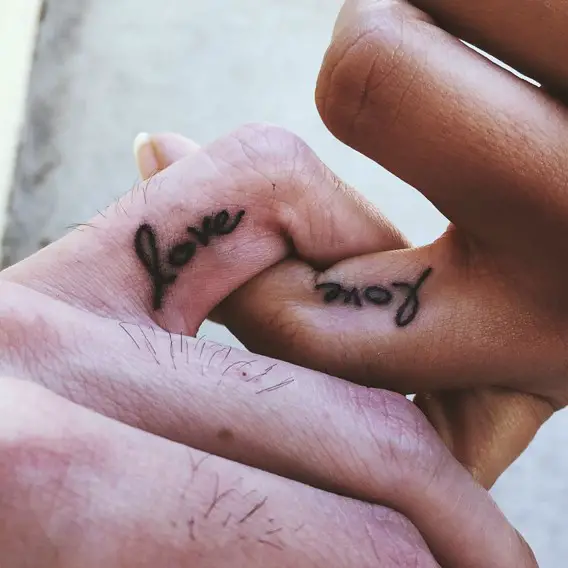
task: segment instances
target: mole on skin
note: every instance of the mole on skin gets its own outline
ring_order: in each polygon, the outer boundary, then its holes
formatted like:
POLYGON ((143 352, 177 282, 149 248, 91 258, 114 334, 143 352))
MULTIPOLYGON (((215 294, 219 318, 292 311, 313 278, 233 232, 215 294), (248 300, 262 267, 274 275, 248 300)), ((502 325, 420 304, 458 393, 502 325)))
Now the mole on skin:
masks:
POLYGON ((206 247, 210 244, 212 238, 225 236, 231 234, 238 226, 245 215, 245 211, 241 210, 232 218, 227 210, 223 210, 214 216, 207 216, 203 218, 200 229, 192 226, 187 228, 187 233, 195 239, 189 239, 176 245, 167 251, 165 264, 161 259, 155 230, 150 224, 142 224, 136 231, 134 242, 134 248, 137 256, 149 274, 153 287, 152 305, 154 310, 160 310, 163 305, 163 301, 167 288, 173 284, 179 275, 179 271, 191 261, 197 252, 199 245, 206 247))
MULTIPOLYGON (((366 287, 362 292, 357 288, 348 289, 336 282, 329 282, 316 285, 315 290, 326 290, 322 300, 327 304, 342 300, 344 305, 353 305, 357 307, 363 307, 363 298, 366 303, 378 306, 388 306, 394 301, 394 293, 386 287, 375 285, 366 287)), ((404 301, 397 310, 395 321, 397 327, 407 327, 416 317, 420 307, 418 292, 431 274, 433 270, 430 266, 420 276, 415 284, 408 282, 391 282, 391 287, 405 292, 406 296, 404 301)))
POLYGON ((218 439, 224 442, 230 442, 234 441, 235 436, 231 430, 227 428, 223 428, 218 431, 217 435, 218 439))

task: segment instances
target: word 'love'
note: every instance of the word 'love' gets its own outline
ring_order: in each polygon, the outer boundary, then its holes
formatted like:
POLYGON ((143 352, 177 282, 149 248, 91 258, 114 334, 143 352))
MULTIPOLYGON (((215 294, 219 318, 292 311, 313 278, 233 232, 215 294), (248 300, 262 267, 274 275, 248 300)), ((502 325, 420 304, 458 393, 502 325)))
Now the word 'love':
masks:
MULTIPOLYGON (((363 308, 364 303, 379 306, 388 306, 394 301, 394 292, 383 286, 377 285, 368 286, 361 291, 357 288, 348 289, 336 282, 329 282, 316 285, 315 290, 326 290, 323 300, 327 304, 342 300, 344 304, 363 308)), ((401 290, 406 294, 403 302, 398 308, 396 313, 395 322, 398 327, 407 327, 416 317, 420 307, 418 292, 426 280, 431 274, 433 269, 429 266, 421 275, 415 284, 408 282, 393 282, 390 286, 396 290, 401 290)))
POLYGON ((198 244, 205 247, 209 245, 213 237, 219 237, 228 235, 234 231, 240 223, 245 214, 244 210, 240 211, 232 218, 226 209, 213 216, 206 216, 202 221, 201 228, 188 227, 186 232, 194 238, 188 239, 183 242, 172 247, 166 254, 166 263, 161 259, 155 230, 150 224, 143 224, 137 229, 134 241, 134 246, 136 254, 150 276, 153 286, 153 295, 152 304, 154 310, 160 310, 163 305, 163 301, 167 288, 173 284, 179 275, 179 271, 191 261, 197 252, 198 244))

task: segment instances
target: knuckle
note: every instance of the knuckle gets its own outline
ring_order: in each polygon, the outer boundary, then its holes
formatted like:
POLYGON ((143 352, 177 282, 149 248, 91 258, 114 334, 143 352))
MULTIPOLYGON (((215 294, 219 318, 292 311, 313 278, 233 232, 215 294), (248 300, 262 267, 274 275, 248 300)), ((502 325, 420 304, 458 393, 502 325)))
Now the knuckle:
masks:
POLYGON ((39 517, 49 526, 51 516, 56 515, 61 506, 73 508, 80 492, 74 490, 73 471, 76 464, 89 466, 101 461, 102 455, 95 456, 95 440, 86 440, 76 433, 67 410, 75 407, 39 385, 20 380, 0 378, 0 510, 11 512, 15 518, 23 517, 31 522, 39 517))
POLYGON ((74 407, 40 386, 20 380, 0 378, 0 517, 9 520, 0 531, 0 548, 7 559, 42 558, 42 566, 67 565, 65 552, 70 539, 80 538, 86 528, 82 515, 88 505, 88 498, 84 490, 85 474, 103 457, 98 455, 95 462, 92 440, 79 439, 68 421, 65 409, 74 407))
POLYGON ((427 545, 419 532, 408 518, 402 514, 387 508, 379 506, 370 507, 369 517, 365 521, 365 527, 368 541, 375 554, 375 558, 381 562, 377 565, 395 568, 431 568, 438 566, 431 554, 427 545))
POLYGON ((30 304, 40 299, 32 297, 34 293, 22 287, 3 282, 0 286, 0 294, 2 298, 0 305, 0 318, 2 322, 0 329, 0 350, 3 356, 0 365, 0 373, 7 375, 29 376, 40 377, 45 374, 45 361, 50 360, 53 353, 62 352, 61 340, 56 327, 45 319, 42 312, 26 309, 30 304))
POLYGON ((408 482, 430 484, 442 470, 448 455, 428 421, 415 404, 402 395, 388 391, 350 386, 351 399, 367 433, 378 450, 381 462, 394 470, 392 478, 402 490, 408 486, 408 482))
POLYGON ((237 141, 247 165, 258 174, 270 182, 263 185, 269 192, 271 201, 275 197, 296 206, 291 197, 297 198, 299 193, 303 193, 312 186, 317 188, 321 179, 325 178, 325 171, 321 162, 303 139, 284 128, 268 124, 258 123, 252 123, 241 127, 231 135, 232 139, 237 141), (286 193, 293 193, 293 196, 287 197, 286 193), (277 188, 278 192, 273 194, 277 188))
MULTIPOLYGON (((227 160, 227 156, 235 156, 231 161, 231 167, 244 172, 247 179, 251 177, 258 181, 252 185, 255 189, 255 205, 266 207, 288 232, 301 232, 305 226, 309 228, 313 226, 312 216, 317 215, 317 206, 333 186, 330 173, 317 156, 301 137, 283 128, 266 123, 252 123, 240 127, 229 136, 230 143, 237 143, 237 153, 231 154, 226 143, 217 155, 223 160, 227 160)), ((251 184, 247 183, 247 191, 251 192, 251 184)))
POLYGON ((41 463, 41 469, 43 473, 50 469, 49 464, 55 465, 65 452, 65 440, 53 434, 57 431, 62 419, 56 396, 43 388, 25 381, 7 378, 1 378, 0 386, 0 477, 4 483, 9 478, 25 484, 25 470, 41 463))
POLYGON ((410 45, 413 27, 421 25, 424 15, 405 2, 380 2, 364 11, 360 11, 356 21, 343 27, 334 40, 325 57, 318 83, 316 94, 316 103, 322 119, 331 131, 338 136, 349 140, 357 130, 365 125, 370 110, 377 119, 388 119, 387 113, 397 115, 401 100, 405 97, 416 71, 408 61, 416 50, 410 45))
POLYGON ((299 157, 309 150, 307 145, 299 136, 284 128, 265 123, 252 123, 239 127, 230 137, 238 143, 248 163, 256 171, 266 176, 272 177, 275 181, 282 177, 282 172, 287 172, 295 166, 299 157))
POLYGON ((4 445, 14 440, 18 444, 20 439, 33 438, 40 436, 44 430, 44 419, 48 416, 52 398, 56 398, 49 391, 33 383, 4 376, 0 380, 0 442, 4 445))

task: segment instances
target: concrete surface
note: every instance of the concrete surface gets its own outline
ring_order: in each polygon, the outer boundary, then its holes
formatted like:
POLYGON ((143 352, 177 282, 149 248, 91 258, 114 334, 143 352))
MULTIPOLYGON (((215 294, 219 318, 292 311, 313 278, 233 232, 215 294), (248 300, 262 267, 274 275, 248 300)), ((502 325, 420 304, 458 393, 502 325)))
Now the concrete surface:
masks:
MULTIPOLYGON (((139 131, 177 130, 205 143, 248 121, 268 121, 286 126, 306 139, 336 172, 371 198, 418 244, 427 242, 444 230, 445 220, 418 194, 375 165, 335 141, 320 122, 313 101, 313 89, 321 59, 327 44, 341 0, 225 0, 152 2, 148 0, 50 0, 41 32, 38 53, 33 73, 27 123, 17 171, 9 225, 5 243, 6 261, 14 262, 61 235, 67 225, 85 220, 131 186, 136 176, 131 153, 132 140, 139 131)), ((533 546, 543 568, 568 566, 568 538, 564 538, 568 506, 568 414, 561 413, 545 427, 530 449, 501 480, 493 492, 498 502, 533 546)), ((225 330, 209 325, 207 335, 235 343, 225 330)))
POLYGON ((9 193, 13 180, 13 164, 16 156, 24 115, 29 73, 34 49, 39 12, 40 0, 0 0, 0 68, 1 72, 0 89, 0 147, 0 236, 4 230, 9 193))

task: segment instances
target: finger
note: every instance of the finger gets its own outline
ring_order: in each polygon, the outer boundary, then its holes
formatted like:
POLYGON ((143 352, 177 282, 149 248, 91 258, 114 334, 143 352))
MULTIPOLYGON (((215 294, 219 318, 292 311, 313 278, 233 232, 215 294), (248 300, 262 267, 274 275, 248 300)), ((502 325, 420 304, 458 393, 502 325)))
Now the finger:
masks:
MULTIPOLYGON (((333 566, 437 566, 425 543, 404 517, 377 505, 358 503, 347 498, 326 493, 141 433, 64 401, 39 389, 31 389, 16 381, 2 380, 0 402, 4 424, 0 457, 4 495, 12 497, 2 503, 12 516, 11 532, 2 532, 6 547, 16 555, 21 549, 21 528, 25 526, 27 541, 36 536, 71 565, 92 566, 122 565, 129 558, 134 566, 185 565, 190 559, 198 566, 267 566, 277 561, 281 566, 312 566, 315 562, 333 566), (31 483, 36 487, 39 463, 44 487, 41 492, 29 492, 31 483), (69 534, 81 535, 81 548, 69 534), (34 526, 41 526, 42 531, 30 531, 30 516, 34 526), (86 498, 94 488, 97 495, 96 501, 86 498), (86 562, 71 555, 82 551, 86 562), (54 523, 54 510, 59 512, 54 523)), ((425 539, 441 566, 465 568, 490 565, 499 568, 535 567, 535 563, 525 544, 516 536, 485 493, 466 480, 456 479, 445 463, 437 473, 451 492, 454 484, 461 486, 460 498, 453 501, 446 518, 436 508, 429 513, 429 536, 425 539), (479 546, 472 516, 483 522, 484 539, 499 543, 493 550, 475 549, 479 546), (451 537, 436 542, 446 523, 451 523, 451 537)), ((417 501, 429 501, 429 489, 422 492, 417 501)), ((396 407, 392 406, 393 418, 399 418, 396 407)))
POLYGON ((535 263, 535 249, 542 250, 543 242, 557 250, 568 210, 563 190, 566 180, 562 159, 567 150, 565 109, 537 89, 491 62, 436 26, 429 16, 404 1, 348 0, 339 19, 334 39, 326 56, 318 84, 316 97, 321 116, 332 132, 344 142, 376 161, 418 189, 461 229, 474 236, 476 242, 515 246, 517 251, 523 250, 523 258, 535 263))
MULTIPOLYGON (((491 388, 483 389, 480 385, 503 382, 512 386, 521 382, 509 362, 500 355, 500 343, 488 345, 484 337, 499 337, 500 329, 489 331, 507 312, 505 299, 495 302, 498 312, 492 309, 484 296, 447 277, 447 287, 437 279, 440 273, 436 272, 417 298, 420 307, 429 303, 429 314, 403 330, 395 330, 393 323, 394 311, 371 305, 344 305, 345 294, 334 304, 327 304, 317 297, 302 265, 290 261, 266 272, 237 291, 220 306, 222 321, 250 350, 335 374, 356 382, 411 393, 428 385, 442 385, 453 392, 417 396, 419 404, 454 454, 484 487, 490 487, 501 473, 521 454, 543 423, 553 412, 552 406, 540 397, 491 388), (450 308, 432 298, 455 297, 457 288, 467 298, 479 298, 450 308), (472 390, 455 391, 461 385, 472 390)), ((345 290, 359 289, 360 299, 366 283, 384 285, 386 276, 403 280, 388 262, 365 259, 354 259, 321 275, 317 282, 342 282, 345 290)), ((525 370, 528 383, 535 370, 531 363, 534 346, 527 344, 519 349, 519 367, 525 370)), ((416 263, 415 276, 427 265, 437 266, 437 262, 427 256, 416 263)), ((397 270, 409 271, 408 263, 397 270)), ((397 298, 398 305, 402 306, 403 298, 397 298)))
POLYGON ((374 250, 399 248, 404 239, 376 210, 331 174, 302 142, 289 133, 273 127, 256 126, 244 128, 207 149, 176 163, 140 186, 86 226, 41 252, 34 258, 6 271, 3 277, 61 297, 61 291, 72 302, 105 314, 118 314, 126 319, 135 314, 145 323, 154 320, 167 329, 193 334, 210 311, 232 291, 257 274, 293 253, 315 267, 330 265, 342 258, 374 250), (84 269, 88 258, 89 271, 84 269))
POLYGON ((314 566, 322 562, 331 567, 372 566, 396 567, 413 564, 428 567, 438 566, 416 529, 401 515, 384 508, 333 495, 157 438, 96 415, 39 389, 2 378, 0 456, 2 526, 0 548, 5 566, 39 565, 56 568, 64 566, 100 567, 210 567, 314 566))
POLYGON ((565 31, 568 24, 568 8, 564 1, 538 2, 530 0, 482 0, 474 3, 465 1, 447 2, 439 2, 432 0, 412 0, 413 4, 429 13, 437 23, 453 34, 485 50, 526 75, 555 90, 566 91, 568 84, 568 64, 563 57, 558 57, 558 53, 567 53, 568 47, 565 31))
MULTIPOLYGON (((484 288, 474 277, 475 291, 456 265, 448 265, 445 251, 433 246, 420 249, 386 252, 348 259, 319 274, 314 281, 304 264, 290 260, 265 272, 232 294, 221 307, 224 324, 252 351, 332 374, 367 386, 378 386, 406 394, 425 391, 483 385, 495 380, 510 381, 505 360, 491 359, 495 374, 487 373, 487 357, 479 357, 487 348, 485 338, 489 332, 480 335, 480 330, 492 323, 480 318, 480 306, 475 299, 485 300, 483 313, 489 321, 495 314, 479 290, 484 288), (469 303, 460 303, 458 312, 452 298, 472 298, 469 303), (263 296, 263 303, 255 301, 263 296)), ((505 303, 498 308, 505 309, 505 303)))
MULTIPOLYGON (((148 135, 143 133, 137 136, 134 142, 134 152, 137 166, 143 180, 148 180, 157 173, 167 168, 171 165, 183 159, 196 153, 200 147, 196 142, 178 134, 172 133, 168 133, 148 135)), ((214 309, 208 316, 209 320, 220 324, 222 323, 216 309, 214 309)))
POLYGON ((429 419, 453 454, 472 474, 475 479, 487 489, 491 488, 501 474, 522 454, 546 420, 550 418, 554 411, 550 403, 536 396, 499 389, 478 389, 450 392, 419 394, 413 400, 429 419))

